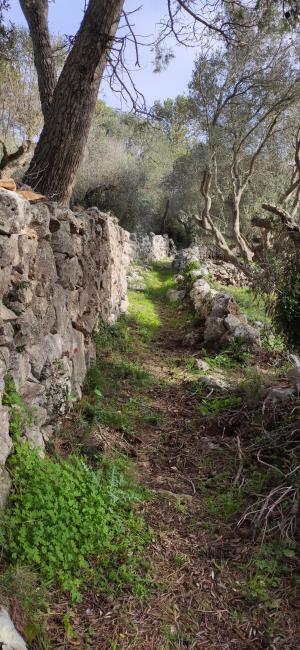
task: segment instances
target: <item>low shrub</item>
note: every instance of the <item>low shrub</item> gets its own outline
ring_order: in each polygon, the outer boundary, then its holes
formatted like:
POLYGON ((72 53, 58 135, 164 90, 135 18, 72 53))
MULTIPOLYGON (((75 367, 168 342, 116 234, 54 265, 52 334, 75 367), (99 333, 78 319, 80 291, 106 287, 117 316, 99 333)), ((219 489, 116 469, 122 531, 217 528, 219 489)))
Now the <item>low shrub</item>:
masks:
POLYGON ((110 593, 129 587, 138 591, 143 589, 144 580, 139 573, 143 548, 151 536, 142 518, 132 506, 144 496, 138 488, 131 486, 123 458, 112 463, 103 459, 97 471, 93 471, 75 454, 66 459, 40 458, 36 451, 25 444, 18 446, 10 461, 10 470, 12 481, 12 490, 4 521, 9 558, 12 564, 21 564, 39 572, 43 585, 53 584, 70 593, 73 602, 79 601, 82 590, 92 579, 95 590, 110 593))

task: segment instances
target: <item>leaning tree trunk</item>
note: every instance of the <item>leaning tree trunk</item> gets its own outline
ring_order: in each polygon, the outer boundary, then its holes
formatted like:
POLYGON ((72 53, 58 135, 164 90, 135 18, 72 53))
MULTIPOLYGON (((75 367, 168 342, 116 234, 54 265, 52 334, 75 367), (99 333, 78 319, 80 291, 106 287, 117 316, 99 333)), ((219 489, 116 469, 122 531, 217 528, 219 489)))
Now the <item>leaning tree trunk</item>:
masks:
POLYGON ((28 171, 24 180, 39 192, 60 203, 68 204, 88 134, 97 99, 100 83, 106 63, 106 56, 112 45, 124 2, 124 0, 90 0, 89 4, 80 28, 56 86, 47 118, 28 171))
POLYGON ((240 207, 241 195, 239 192, 238 194, 234 193, 234 198, 233 215, 234 219, 233 228, 234 237, 246 262, 251 262, 254 256, 254 252, 251 249, 246 240, 243 236, 240 231, 240 207))
POLYGON ((41 106, 44 117, 46 120, 56 84, 56 73, 53 59, 51 43, 48 26, 48 0, 20 0, 21 7, 28 24, 34 52, 34 62, 37 71, 41 106))

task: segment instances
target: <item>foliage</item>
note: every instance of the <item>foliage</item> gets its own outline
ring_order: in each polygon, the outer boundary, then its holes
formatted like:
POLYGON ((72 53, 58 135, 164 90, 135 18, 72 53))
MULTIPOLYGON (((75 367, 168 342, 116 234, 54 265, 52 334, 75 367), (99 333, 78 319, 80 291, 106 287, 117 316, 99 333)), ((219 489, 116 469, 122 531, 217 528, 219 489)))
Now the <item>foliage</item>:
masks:
POLYGON ((270 307, 270 312, 272 316, 272 321, 277 333, 283 337, 287 345, 297 350, 300 350, 300 272, 296 269, 292 267, 289 273, 285 273, 285 277, 280 284, 276 286, 274 303, 270 307))
POLYGON ((78 175, 72 201, 96 206, 103 210, 110 211, 117 216, 122 226, 129 230, 142 231, 153 230, 159 233, 166 200, 163 188, 163 180, 172 168, 173 161, 176 156, 176 148, 171 142, 164 128, 157 123, 153 124, 141 117, 126 113, 121 113, 107 106, 99 99, 88 140, 85 154, 78 175))
POLYGON ((276 608, 276 604, 270 594, 270 590, 279 587, 282 581, 282 576, 291 573, 292 569, 289 565, 290 560, 296 557, 296 551, 294 546, 278 540, 275 545, 271 543, 263 545, 259 554, 251 564, 251 574, 246 586, 246 591, 249 598, 255 603, 264 603, 270 609, 276 608))
POLYGON ((10 415, 9 430, 13 441, 18 441, 24 432, 24 430, 28 425, 32 424, 33 418, 33 410, 29 408, 27 404, 24 403, 16 388, 15 383, 12 377, 8 375, 5 379, 5 385, 3 397, 3 405, 10 407, 10 415))
POLYGON ((94 334, 94 339, 98 349, 110 351, 117 350, 122 352, 126 352, 130 346, 130 340, 127 324, 127 320, 124 315, 118 322, 112 325, 104 322, 103 321, 99 323, 97 330, 94 334))
POLYGON ((126 465, 124 459, 116 460, 112 463, 102 458, 97 471, 92 471, 83 460, 74 455, 66 459, 40 458, 37 452, 25 444, 17 447, 15 455, 10 459, 10 469, 12 481, 12 490, 5 520, 8 552, 13 564, 21 563, 38 571, 44 585, 56 584, 65 591, 69 592, 73 601, 79 601, 82 590, 92 580, 96 591, 110 593, 129 587, 138 590, 143 588, 143 581, 138 572, 144 546, 149 537, 143 518, 134 511, 133 504, 143 498, 141 491, 133 486, 126 474, 126 465))
POLYGON ((246 364, 249 360, 250 354, 245 350, 245 346, 243 341, 237 338, 230 342, 227 347, 225 351, 219 353, 212 357, 205 356, 205 361, 209 364, 211 368, 221 368, 234 369, 246 364))
POLYGON ((204 502, 205 509, 210 513, 216 516, 226 519, 230 519, 240 511, 242 503, 242 497, 237 489, 231 488, 233 489, 227 489, 222 493, 215 494, 214 496, 210 495, 205 497, 204 502))
POLYGON ((215 398, 207 399, 202 400, 199 410, 201 415, 204 416, 212 415, 216 415, 222 411, 228 409, 235 407, 241 404, 242 400, 240 397, 233 395, 232 396, 215 398))

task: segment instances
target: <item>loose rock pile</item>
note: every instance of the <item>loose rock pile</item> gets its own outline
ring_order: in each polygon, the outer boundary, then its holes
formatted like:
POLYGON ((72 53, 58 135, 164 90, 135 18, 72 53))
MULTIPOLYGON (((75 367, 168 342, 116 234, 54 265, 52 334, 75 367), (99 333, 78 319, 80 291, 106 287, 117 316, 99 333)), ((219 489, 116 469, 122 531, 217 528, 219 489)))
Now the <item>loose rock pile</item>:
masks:
POLYGON ((217 348, 222 347, 232 340, 237 339, 251 346, 255 345, 259 343, 259 331, 247 323, 247 319, 242 313, 237 303, 232 297, 225 293, 216 291, 203 279, 196 279, 190 292, 190 296, 196 313, 204 324, 203 339, 204 344, 217 348))
POLYGON ((195 269, 194 274, 200 276, 210 276, 212 280, 220 282, 224 285, 240 286, 244 287, 249 285, 249 278, 239 269, 232 264, 219 259, 210 259, 208 258, 204 260, 201 256, 201 250, 196 246, 190 248, 181 250, 175 257, 173 263, 173 268, 179 273, 184 270, 188 263, 193 262, 199 264, 199 269, 195 269))

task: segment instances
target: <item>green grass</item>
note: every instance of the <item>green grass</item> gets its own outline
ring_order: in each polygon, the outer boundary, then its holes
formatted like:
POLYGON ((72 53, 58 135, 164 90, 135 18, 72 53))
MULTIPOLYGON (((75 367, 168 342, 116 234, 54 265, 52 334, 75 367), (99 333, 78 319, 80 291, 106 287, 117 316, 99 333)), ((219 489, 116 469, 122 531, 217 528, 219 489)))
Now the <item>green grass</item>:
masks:
POLYGON ((143 275, 146 287, 144 292, 129 291, 129 319, 138 327, 139 335, 147 342, 155 338, 162 323, 160 313, 161 304, 164 300, 169 289, 176 287, 174 276, 169 264, 163 265, 157 265, 153 264, 151 269, 143 270, 143 275))
POLYGON ((129 298, 130 303, 129 310, 129 316, 133 322, 138 326, 139 334, 146 342, 152 339, 156 336, 161 325, 161 319, 157 308, 152 299, 144 293, 129 291, 129 298))

